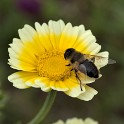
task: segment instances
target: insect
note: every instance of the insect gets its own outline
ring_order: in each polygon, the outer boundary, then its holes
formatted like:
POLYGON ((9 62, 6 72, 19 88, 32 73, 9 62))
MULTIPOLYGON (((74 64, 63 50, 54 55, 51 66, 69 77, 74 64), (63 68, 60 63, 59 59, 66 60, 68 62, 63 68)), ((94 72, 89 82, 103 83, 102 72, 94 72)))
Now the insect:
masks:
MULTIPOLYGON (((81 75, 80 74, 82 73, 92 78, 96 78, 95 79, 99 78, 99 75, 100 73, 98 69, 94 63, 95 61, 95 59, 100 59, 104 58, 104 57, 92 55, 84 54, 75 50, 74 48, 69 48, 68 50, 67 48, 64 54, 64 57, 67 61, 68 59, 70 63, 67 65, 65 66, 72 66, 72 70, 70 71, 74 70, 75 72, 76 78, 79 80, 80 84, 81 92, 82 90, 82 83, 80 77, 81 75)), ((114 59, 112 63, 109 64, 113 64, 114 63, 114 59)), ((108 58, 107 59, 108 61, 108 58)))

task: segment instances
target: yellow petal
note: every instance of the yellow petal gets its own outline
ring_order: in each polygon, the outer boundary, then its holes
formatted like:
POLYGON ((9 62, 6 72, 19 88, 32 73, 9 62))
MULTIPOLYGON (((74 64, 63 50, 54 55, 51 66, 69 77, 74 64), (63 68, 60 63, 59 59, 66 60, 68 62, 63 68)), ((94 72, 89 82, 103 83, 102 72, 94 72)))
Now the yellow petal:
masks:
POLYGON ((58 49, 59 45, 59 41, 61 36, 61 34, 65 26, 64 22, 62 20, 56 21, 54 21, 50 20, 48 24, 49 26, 50 36, 50 40, 52 44, 55 49, 58 49))
MULTIPOLYGON (((36 77, 37 79, 37 76, 38 78, 37 73, 33 73, 21 71, 18 72, 14 73, 9 76, 8 79, 8 80, 14 84, 12 85, 20 89, 24 89, 29 87, 30 86, 25 83, 29 81, 28 80, 32 81, 30 80, 36 77)), ((34 82, 31 83, 34 84, 34 82)))
POLYGON ((50 82, 49 82, 48 78, 43 77, 39 77, 39 79, 38 77, 36 81, 35 79, 35 84, 38 85, 41 89, 41 90, 45 92, 49 92, 51 89, 49 85, 50 82))
POLYGON ((25 82, 26 85, 32 87, 36 88, 40 88, 40 86, 38 86, 35 82, 37 79, 38 78, 40 77, 36 75, 36 77, 34 78, 32 78, 25 82))
POLYGON ((37 21, 35 24, 35 27, 38 33, 39 41, 40 45, 44 47, 43 48, 46 50, 50 50, 53 49, 53 46, 51 42, 50 38, 49 34, 50 36, 49 26, 45 23, 42 24, 42 27, 37 21))
POLYGON ((76 44, 74 44, 74 48, 76 48, 76 50, 80 51, 86 54, 85 52, 87 52, 87 54, 89 54, 88 51, 84 51, 87 47, 91 45, 91 44, 96 42, 96 40, 95 36, 93 36, 92 32, 90 30, 84 31, 84 27, 79 27, 79 32, 80 30, 79 35, 76 41, 76 44))
POLYGON ((71 23, 68 23, 63 30, 62 34, 61 35, 59 46, 59 49, 62 50, 66 50, 68 48, 72 48, 76 41, 78 34, 79 30, 78 27, 74 26, 76 27, 72 27, 71 23))
POLYGON ((26 71, 34 71, 36 67, 36 58, 35 54, 34 54, 32 49, 29 48, 31 47, 27 47, 26 49, 26 47, 22 42, 21 40, 14 38, 13 41, 13 43, 9 45, 12 46, 8 49, 10 58, 9 61, 9 63, 11 66, 12 67, 15 69, 26 71))
MULTIPOLYGON (((20 39, 14 38, 12 43, 10 45, 11 49, 17 54, 19 54, 18 57, 23 51, 23 54, 24 52, 26 57, 31 59, 34 58, 35 54, 34 53, 34 46, 37 46, 33 44, 37 44, 35 43, 37 42, 32 40, 32 42, 28 41, 30 42, 25 42, 23 43, 20 39)), ((37 51, 35 48, 35 53, 37 51)), ((39 47, 38 45, 36 48, 39 47)))
POLYGON ((82 90, 83 90, 82 92, 79 84, 80 83, 76 81, 78 80, 74 80, 70 78, 66 84, 68 86, 69 90, 64 92, 66 93, 66 94, 72 97, 77 97, 84 92, 85 92, 85 88, 82 84, 82 90))
POLYGON ((36 72, 36 66, 26 62, 22 61, 18 59, 10 58, 12 59, 8 59, 9 63, 10 64, 12 68, 19 70, 28 71, 32 72, 36 72))
POLYGON ((51 81, 50 83, 50 87, 55 90, 60 91, 66 91, 70 89, 65 85, 65 81, 51 81))

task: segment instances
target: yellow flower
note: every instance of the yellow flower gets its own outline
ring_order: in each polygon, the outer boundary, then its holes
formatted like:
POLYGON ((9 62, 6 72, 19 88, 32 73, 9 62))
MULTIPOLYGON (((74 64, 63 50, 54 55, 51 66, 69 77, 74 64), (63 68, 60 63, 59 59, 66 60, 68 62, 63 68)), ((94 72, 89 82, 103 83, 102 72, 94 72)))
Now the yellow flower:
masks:
MULTIPOLYGON (((86 101, 90 100, 94 97, 93 96, 97 94, 96 90, 86 85, 86 84, 96 81, 94 80, 96 79, 87 77, 83 82, 83 83, 82 87, 83 91, 81 91, 79 83, 75 76, 75 72, 71 71, 71 67, 65 66, 68 62, 64 58, 64 53, 67 48, 72 48, 76 49, 76 50, 86 54, 99 55, 108 57, 108 52, 97 53, 100 51, 101 47, 100 45, 96 43, 96 41, 95 36, 93 36, 90 30, 85 30, 83 25, 73 27, 70 22, 65 25, 65 24, 62 20, 56 21, 49 20, 48 25, 44 22, 41 26, 37 21, 35 24, 35 29, 28 25, 25 25, 24 28, 18 30, 20 39, 14 38, 12 43, 10 44, 10 48, 8 49, 10 58, 8 61, 9 61, 9 65, 13 68, 20 71, 13 74, 8 77, 8 80, 14 84, 12 85, 20 89, 30 88, 29 87, 41 88, 41 90, 47 92, 53 89, 53 90, 62 91, 68 95, 72 97, 75 97, 86 101)), ((96 61, 96 65, 99 69, 100 68, 106 65, 108 61, 102 61, 104 62, 100 63, 96 61)))
POLYGON ((56 121, 58 122, 52 123, 55 124, 98 124, 98 122, 93 120, 94 119, 88 118, 85 119, 85 120, 77 118, 70 118, 72 119, 67 119, 66 122, 65 122, 61 120, 56 121))

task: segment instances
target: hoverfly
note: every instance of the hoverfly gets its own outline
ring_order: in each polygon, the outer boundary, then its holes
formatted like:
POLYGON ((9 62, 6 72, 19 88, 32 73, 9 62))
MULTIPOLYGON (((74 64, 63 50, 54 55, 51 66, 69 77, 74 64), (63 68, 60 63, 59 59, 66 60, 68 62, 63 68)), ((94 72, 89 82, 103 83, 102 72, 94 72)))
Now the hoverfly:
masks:
POLYGON ((109 59, 109 62, 108 59, 109 58, 107 58, 100 56, 92 55, 84 54, 75 50, 74 48, 69 48, 68 50, 67 48, 64 54, 64 57, 67 61, 68 59, 70 63, 67 65, 65 66, 72 66, 72 70, 76 71, 75 72, 76 77, 79 81, 80 83, 80 87, 82 91, 82 85, 81 87, 82 83, 80 77, 81 73, 82 73, 92 78, 96 78, 95 79, 99 78, 100 71, 99 70, 96 66, 95 64, 95 60, 99 61, 99 64, 101 60, 102 62, 102 59, 106 59, 108 62, 107 63, 110 64, 114 64, 115 62, 116 61, 112 60, 109 59))

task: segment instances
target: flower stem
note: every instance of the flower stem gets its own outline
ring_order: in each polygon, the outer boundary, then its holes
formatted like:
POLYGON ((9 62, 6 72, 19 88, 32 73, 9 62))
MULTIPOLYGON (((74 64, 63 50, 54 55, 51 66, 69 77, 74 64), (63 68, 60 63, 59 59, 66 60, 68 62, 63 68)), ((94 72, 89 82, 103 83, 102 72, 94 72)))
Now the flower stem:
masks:
POLYGON ((42 122, 50 110, 52 106, 56 96, 57 91, 52 91, 50 92, 49 92, 47 97, 42 107, 35 117, 27 124, 38 124, 42 122))

